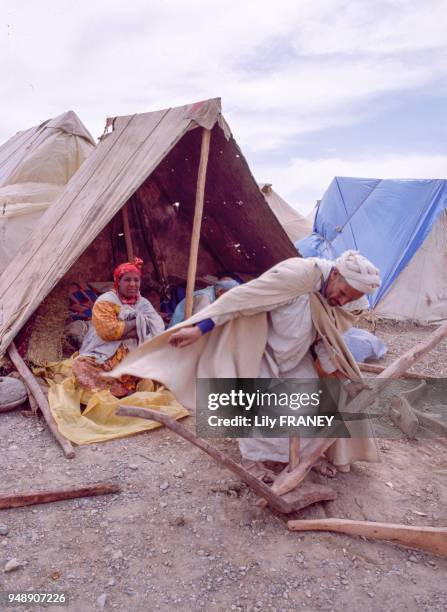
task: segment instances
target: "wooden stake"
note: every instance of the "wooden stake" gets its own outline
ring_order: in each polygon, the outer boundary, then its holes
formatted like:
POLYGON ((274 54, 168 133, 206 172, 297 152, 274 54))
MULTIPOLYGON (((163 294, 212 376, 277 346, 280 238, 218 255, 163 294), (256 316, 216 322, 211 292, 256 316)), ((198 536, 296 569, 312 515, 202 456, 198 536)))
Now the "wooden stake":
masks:
POLYGON ((0 509, 12 508, 58 501, 82 497, 102 495, 120 492, 120 486, 116 483, 99 483, 89 485, 40 491, 32 491, 10 494, 0 494, 0 509))
POLYGON ((126 203, 122 208, 123 228, 127 254, 128 260, 129 262, 133 261, 134 257, 134 252, 131 234, 129 221, 128 210, 128 204, 126 203))
POLYGON ((300 437, 289 437, 289 471, 293 469, 297 466, 299 462, 300 442, 300 437))
POLYGON ((422 550, 440 555, 447 556, 447 527, 423 527, 367 521, 361 521, 333 518, 326 519, 304 520, 294 520, 288 521, 288 528, 292 531, 330 531, 390 541, 397 544, 412 548, 418 548, 422 550))
POLYGON ((389 415, 394 424, 404 433, 410 438, 412 439, 416 438, 416 434, 419 427, 419 422, 409 402, 405 398, 400 395, 396 395, 391 398, 389 411, 389 415))
POLYGON ((67 458, 73 458, 75 454, 72 444, 65 437, 60 434, 53 416, 50 409, 47 398, 41 389, 38 382, 21 357, 13 341, 8 348, 9 357, 34 397, 51 432, 63 450, 64 454, 67 458))
POLYGON ((256 493, 266 499, 271 507, 282 513, 288 514, 320 501, 334 500, 336 496, 335 492, 329 487, 312 483, 308 483, 297 492, 293 492, 288 496, 281 497, 273 493, 270 487, 254 476, 239 464, 204 440, 197 437, 188 429, 164 413, 150 409, 124 405, 120 405, 116 413, 120 416, 127 416, 138 417, 155 421, 161 423, 211 456, 214 460, 234 473, 256 493))
POLYGON ((196 194, 194 217, 189 259, 186 291, 185 312, 185 319, 189 318, 192 314, 193 302, 193 296, 197 266, 197 262, 204 203, 204 199, 207 167, 209 154, 211 131, 207 129, 203 128, 196 194))
MULTIPOLYGON (((344 412, 360 413, 373 403, 378 394, 395 379, 400 377, 403 373, 447 336, 447 323, 444 323, 424 340, 405 353, 391 364, 374 379, 374 389, 370 391, 364 390, 345 407, 344 412)), ((315 463, 336 440, 333 438, 325 438, 310 441, 300 456, 300 464, 289 472, 287 468, 281 473, 272 486, 272 490, 281 495, 290 491, 302 482, 315 463)), ((261 499, 259 505, 266 504, 261 499)))

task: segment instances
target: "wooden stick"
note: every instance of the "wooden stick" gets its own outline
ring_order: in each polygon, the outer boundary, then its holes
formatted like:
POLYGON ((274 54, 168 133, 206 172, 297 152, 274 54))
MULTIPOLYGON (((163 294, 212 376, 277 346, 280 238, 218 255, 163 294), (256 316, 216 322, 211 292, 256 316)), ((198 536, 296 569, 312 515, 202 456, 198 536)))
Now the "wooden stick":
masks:
POLYGON ((202 219, 203 213, 206 175, 209 153, 211 131, 207 129, 203 128, 196 194, 194 217, 189 259, 186 291, 185 312, 185 319, 189 318, 192 314, 193 302, 193 296, 197 266, 197 262, 202 219))
POLYGON ((122 208, 123 228, 127 254, 128 260, 131 262, 134 258, 134 252, 131 234, 129 221, 128 210, 128 204, 126 203, 122 208))
POLYGON ((299 437, 293 436, 289 438, 289 471, 295 468, 299 463, 300 441, 299 437))
POLYGON ((102 495, 121 492, 120 486, 116 483, 110 482, 108 483, 102 483, 73 487, 40 491, 31 491, 9 494, 0 494, 0 509, 12 508, 58 501, 82 497, 102 495))
MULTIPOLYGON (((360 362, 358 365, 360 370, 366 372, 378 374, 382 373, 385 369, 385 367, 380 365, 375 364, 371 364, 360 362)), ((410 372, 405 372, 401 374, 401 378, 414 379, 420 380, 434 378, 423 374, 414 373, 410 372)))
POLYGON ((33 395, 51 432, 63 450, 64 454, 68 458, 73 458, 75 454, 72 444, 65 437, 60 434, 49 406, 48 401, 35 378, 18 352, 13 341, 8 348, 9 356, 14 365, 33 395))
POLYGON ((116 413, 118 416, 126 416, 137 417, 152 420, 161 423, 211 456, 214 460, 227 468, 236 474, 251 488, 259 495, 267 499, 270 506, 283 513, 290 513, 293 509, 287 502, 277 495, 272 492, 270 487, 251 474, 236 462, 214 447, 204 440, 199 438, 184 426, 163 413, 155 410, 127 405, 120 405, 116 413))
POLYGON ((396 395, 391 398, 389 410, 389 415, 394 424, 411 439, 415 439, 419 425, 418 417, 415 415, 411 405, 408 400, 400 395, 396 395))
POLYGON ((361 521, 333 518, 327 519, 303 520, 294 520, 288 521, 288 528, 292 531, 330 531, 390 541, 396 544, 412 548, 416 548, 440 555, 447 556, 447 527, 423 527, 367 521, 361 521))
MULTIPOLYGON (((447 323, 444 323, 424 340, 405 353, 391 364, 381 373, 377 376, 374 382, 374 389, 370 391, 364 390, 346 406, 345 412, 363 412, 374 400, 381 391, 395 379, 400 377, 405 371, 440 342, 447 336, 447 323)), ((311 440, 301 455, 299 465, 289 472, 287 468, 281 473, 272 486, 272 490, 281 495, 293 489, 302 482, 314 464, 335 441, 334 438, 311 440)), ((264 505, 261 499, 258 505, 264 505)))

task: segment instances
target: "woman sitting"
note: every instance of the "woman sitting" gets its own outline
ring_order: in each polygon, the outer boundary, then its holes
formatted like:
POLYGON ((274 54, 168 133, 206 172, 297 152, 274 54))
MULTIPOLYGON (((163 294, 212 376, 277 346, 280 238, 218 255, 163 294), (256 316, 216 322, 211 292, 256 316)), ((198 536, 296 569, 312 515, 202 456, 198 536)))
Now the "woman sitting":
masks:
POLYGON ((114 270, 114 289, 101 295, 94 303, 91 324, 79 351, 79 356, 73 361, 73 373, 78 383, 85 388, 92 391, 107 389, 116 397, 122 397, 133 393, 136 389, 139 379, 126 375, 118 379, 103 378, 102 374, 113 369, 128 353, 134 347, 164 331, 164 322, 148 300, 140 295, 141 271, 143 261, 137 258, 132 262, 121 264, 114 270))

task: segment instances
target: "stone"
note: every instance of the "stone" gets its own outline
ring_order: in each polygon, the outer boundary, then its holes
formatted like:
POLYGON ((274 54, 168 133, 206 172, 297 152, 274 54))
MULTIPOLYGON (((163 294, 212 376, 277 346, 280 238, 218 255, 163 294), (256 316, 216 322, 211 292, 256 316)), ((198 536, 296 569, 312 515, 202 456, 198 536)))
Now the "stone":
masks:
POLYGON ((98 606, 100 609, 104 609, 106 604, 107 598, 107 594, 103 593, 97 598, 97 602, 98 606))
POLYGON ((134 464, 129 464, 129 467, 130 469, 136 471, 134 470, 138 470, 138 465, 134 464))
POLYGON ((169 483, 165 481, 166 482, 162 482, 159 487, 161 491, 164 491, 168 489, 169 487, 169 483))
POLYGON ((4 567, 4 572, 6 573, 14 571, 22 567, 22 564, 15 558, 13 558, 6 563, 4 567))
POLYGON ((4 524, 0 524, 0 534, 1 536, 5 536, 8 535, 9 531, 9 530, 8 526, 4 524))
POLYGON ((107 586, 111 586, 111 587, 116 585, 116 580, 112 577, 108 580, 107 586))
POLYGON ((28 397, 27 391, 25 385, 19 380, 9 376, 4 377, 0 377, 0 412, 8 410, 20 405, 26 401, 28 397))

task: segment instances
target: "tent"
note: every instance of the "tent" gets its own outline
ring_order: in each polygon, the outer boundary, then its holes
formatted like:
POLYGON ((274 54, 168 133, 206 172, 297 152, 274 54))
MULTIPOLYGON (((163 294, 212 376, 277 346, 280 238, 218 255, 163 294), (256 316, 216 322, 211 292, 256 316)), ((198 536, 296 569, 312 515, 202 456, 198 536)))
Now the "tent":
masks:
POLYGON ((40 219, 35 229, 0 278, 0 355, 4 352, 18 332, 52 290, 64 282, 94 281, 111 281, 113 266, 127 259, 126 240, 127 223, 135 255, 141 256, 145 262, 142 284, 143 293, 157 306, 172 286, 185 280, 189 256, 203 128, 211 130, 211 137, 197 273, 198 278, 224 270, 250 275, 258 275, 282 259, 296 256, 296 250, 265 201, 221 113, 220 99, 212 99, 191 105, 142 114, 118 117, 108 120, 109 131, 40 219))
POLYGON ((312 230, 312 223, 291 206, 272 189, 272 185, 264 183, 259 186, 268 204, 292 242, 303 238, 309 234, 312 230))
POLYGON ((370 297, 370 304, 376 314, 397 319, 410 319, 422 322, 447 320, 447 180, 434 179, 420 180, 386 180, 336 177, 329 186, 317 210, 313 234, 295 244, 303 256, 321 256, 333 259, 347 249, 357 249, 380 268, 383 281, 379 290, 370 297))
POLYGON ((35 127, 18 133, 0 147, 0 204, 2 211, 0 219, 0 266, 2 270, 16 254, 20 246, 31 232, 37 220, 53 201, 95 147, 95 142, 74 111, 68 111, 35 127))

